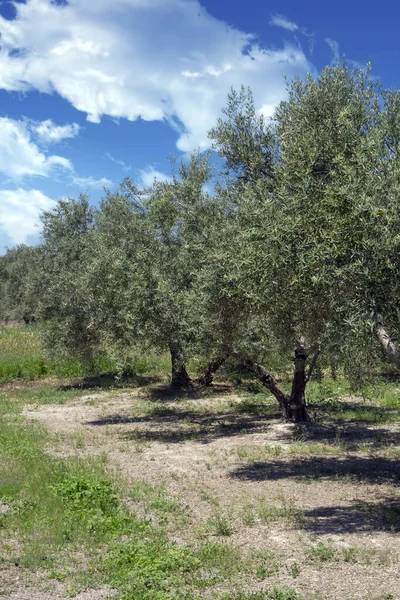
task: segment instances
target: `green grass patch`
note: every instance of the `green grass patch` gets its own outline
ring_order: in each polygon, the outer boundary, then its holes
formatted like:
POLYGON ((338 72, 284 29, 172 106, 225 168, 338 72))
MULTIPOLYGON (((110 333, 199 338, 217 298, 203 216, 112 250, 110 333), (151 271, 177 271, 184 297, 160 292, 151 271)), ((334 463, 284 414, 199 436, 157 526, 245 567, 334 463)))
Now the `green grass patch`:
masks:
POLYGON ((53 360, 46 358, 44 350, 41 343, 40 330, 36 325, 31 327, 0 327, 0 382, 7 382, 17 379, 34 380, 49 376, 70 377, 79 376, 84 374, 84 368, 78 360, 73 359, 53 360))
MULTIPOLYGON (((63 358, 53 359, 48 356, 41 341, 40 326, 18 327, 0 327, 0 383, 6 383, 17 379, 34 380, 55 375, 60 378, 79 377, 87 374, 89 368, 76 358, 63 358)), ((168 354, 151 353, 145 356, 134 354, 124 358, 125 370, 127 374, 142 375, 146 374, 168 376, 170 371, 170 359, 168 354)), ((120 373, 120 364, 109 355, 105 349, 104 356, 96 361, 92 369, 99 373, 120 373)))
POLYGON ((71 594, 83 589, 108 584, 118 589, 118 598, 122 600, 189 600, 203 597, 204 589, 235 579, 239 573, 247 573, 249 577, 260 577, 265 561, 245 561, 238 549, 203 540, 197 548, 171 543, 168 536, 171 521, 182 518, 187 512, 167 491, 163 484, 154 485, 138 480, 130 485, 129 494, 123 484, 107 474, 107 466, 104 458, 90 459, 69 458, 64 460, 45 453, 51 439, 45 428, 33 423, 26 423, 18 413, 28 396, 15 397, 11 388, 9 393, 0 395, 0 453, 1 459, 0 500, 9 507, 1 519, 2 543, 0 554, 5 565, 9 563, 34 570, 38 569, 68 586, 71 594), (149 510, 144 517, 135 516, 136 507, 141 515, 143 504, 149 510), (129 510, 122 498, 128 495, 130 499, 129 510), (9 542, 18 539, 18 550, 9 542))

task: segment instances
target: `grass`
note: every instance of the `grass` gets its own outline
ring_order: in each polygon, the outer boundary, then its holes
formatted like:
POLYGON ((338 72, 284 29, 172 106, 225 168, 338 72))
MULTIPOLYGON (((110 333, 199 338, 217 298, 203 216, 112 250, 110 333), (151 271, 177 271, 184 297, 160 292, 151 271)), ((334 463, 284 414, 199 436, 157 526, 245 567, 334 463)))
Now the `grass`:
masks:
POLYGON ((293 502, 287 499, 284 495, 279 495, 271 504, 262 495, 257 499, 256 503, 248 503, 244 505, 241 512, 241 516, 243 523, 250 527, 259 522, 265 525, 273 522, 280 521, 290 526, 302 526, 304 522, 304 512, 295 507, 293 502))
MULTIPOLYGON (((0 383, 6 383, 17 379, 34 380, 52 376, 63 378, 84 376, 87 372, 87 368, 79 360, 72 358, 52 359, 47 356, 42 344, 39 326, 7 327, 0 326, 0 383)), ((170 360, 168 355, 161 355, 155 353, 144 356, 132 355, 127 360, 128 370, 136 375, 149 374, 161 374, 168 377, 170 369, 170 360)), ((107 356, 96 362, 95 372, 103 372, 118 373, 118 364, 107 356)))
POLYGON ((214 514, 208 521, 208 526, 213 535, 226 537, 231 536, 233 532, 230 515, 220 509, 218 509, 214 514))
POLYGON ((20 379, 33 380, 54 375, 62 377, 75 376, 82 375, 84 371, 79 361, 73 359, 67 360, 57 361, 46 358, 40 340, 39 329, 36 327, 0 327, 0 382, 5 382, 20 379))
POLYGON ((223 597, 223 600, 307 600, 304 596, 299 594, 292 588, 285 587, 284 589, 275 588, 269 591, 265 591, 250 593, 240 592, 236 594, 230 594, 223 597))
MULTIPOLYGON (((186 505, 176 483, 184 490, 184 477, 166 473, 156 483, 138 478, 129 481, 116 475, 103 455, 93 458, 62 458, 47 453, 59 441, 37 424, 25 422, 20 413, 23 406, 65 402, 98 391, 62 387, 56 382, 7 384, 0 393, 0 502, 9 509, 0 516, 0 567, 14 564, 62 582, 69 595, 105 584, 116 587, 118 600, 193 600, 208 597, 213 600, 313 600, 288 587, 274 587, 275 582, 288 577, 301 587, 307 569, 343 563, 388 566, 397 565, 400 557, 391 550, 362 547, 340 547, 328 542, 311 543, 305 532, 307 524, 302 511, 284 495, 272 499, 260 494, 244 504, 221 506, 216 496, 200 487, 200 497, 209 504, 205 519, 212 514, 205 526, 196 522, 196 510, 186 505), (300 549, 289 556, 250 547, 244 549, 237 539, 243 531, 247 538, 263 533, 263 539, 276 529, 304 528, 302 533, 292 532, 287 535, 303 536, 300 549)), ((320 422, 334 427, 345 423, 370 426, 396 422, 400 404, 399 383, 379 380, 365 392, 367 398, 342 401, 350 392, 346 382, 325 380, 321 383, 312 382, 309 389, 310 407, 320 422)), ((172 425, 176 416, 175 430, 193 425, 191 416, 183 417, 184 412, 197 411, 206 421, 226 412, 235 419, 262 422, 263 418, 277 413, 276 405, 258 382, 246 381, 242 385, 244 400, 234 402, 228 397, 198 408, 187 398, 175 398, 170 406, 166 400, 145 399, 147 390, 132 407, 132 413, 172 425)), ((3 328, 0 332, 0 382, 22 377, 30 380, 63 372, 75 375, 73 364, 62 367, 44 359, 36 329, 23 328, 10 332, 3 328)), ((294 456, 342 455, 350 450, 367 453, 377 450, 367 441, 352 441, 349 447, 346 436, 333 438, 331 442, 308 440, 302 431, 284 444, 243 445, 225 451, 225 458, 232 455, 244 461, 262 461, 269 457, 289 459, 294 456)), ((400 516, 398 503, 365 503, 365 511, 383 523, 388 534, 399 530, 400 516)), ((135 357, 136 373, 168 373, 169 357, 135 357)), ((129 447, 138 462, 151 443, 133 441, 129 447)), ((213 462, 218 453, 210 446, 210 471, 220 465, 213 462)), ((76 436, 75 449, 85 447, 85 436, 76 436)), ((388 455, 398 459, 398 447, 387 448, 388 455)), ((388 591, 374 600, 394 597, 388 591)), ((203 431, 193 433, 200 442, 203 431)), ((0 587, 0 596, 8 593, 0 587)))
MULTIPOLYGON (((46 454, 43 448, 49 437, 43 428, 33 425, 26 425, 15 410, 18 404, 1 394, 1 412, 0 448, 2 458, 0 488, 0 500, 10 508, 2 517, 3 545, 2 551, 3 561, 35 569, 48 567, 57 579, 71 576, 62 556, 74 551, 98 557, 89 572, 78 574, 77 590, 80 579, 93 584, 108 583, 120 589, 120 598, 191 598, 190 593, 182 591, 198 569, 199 561, 193 549, 179 547, 170 543, 163 530, 152 525, 150 521, 131 516, 122 501, 120 485, 108 475, 104 463, 98 460, 59 459, 46 454), (7 549, 7 539, 18 538, 18 548, 11 552, 7 549)), ((175 504, 163 502, 159 490, 152 489, 150 503, 156 510, 176 510, 175 504)), ((149 496, 149 489, 143 484, 139 495, 149 496)))
MULTIPOLYGON (((12 564, 44 573, 63 583, 71 596, 81 590, 107 584, 117 589, 119 600, 190 600, 204 597, 204 590, 236 579, 240 573, 261 580, 275 570, 272 556, 246 558, 238 548, 208 540, 200 541, 198 545, 179 545, 170 541, 168 533, 173 517, 181 518, 188 509, 167 493, 164 483, 153 485, 139 479, 130 482, 129 487, 109 473, 105 457, 80 459, 76 457, 64 459, 47 454, 45 450, 52 438, 43 427, 33 423, 27 424, 19 414, 28 396, 11 392, 0 394, 0 454, 1 458, 0 499, 9 509, 1 518, 2 540, 0 554, 3 565, 12 564), (145 516, 139 516, 144 506, 145 516), (131 502, 128 509, 125 497, 131 502)), ((230 524, 221 513, 216 522, 216 535, 229 535, 230 524)), ((39 385, 36 400, 48 402, 48 396, 39 385)), ((59 390, 58 401, 62 403, 62 392, 59 390)), ((265 598, 280 598, 263 593, 265 598)))
POLYGON ((357 563, 367 565, 377 564, 380 565, 393 565, 398 563, 399 559, 398 554, 390 550, 373 548, 367 546, 359 547, 345 547, 339 548, 331 544, 326 544, 321 542, 308 546, 305 550, 305 557, 307 562, 320 568, 326 563, 336 562, 351 563, 357 563))

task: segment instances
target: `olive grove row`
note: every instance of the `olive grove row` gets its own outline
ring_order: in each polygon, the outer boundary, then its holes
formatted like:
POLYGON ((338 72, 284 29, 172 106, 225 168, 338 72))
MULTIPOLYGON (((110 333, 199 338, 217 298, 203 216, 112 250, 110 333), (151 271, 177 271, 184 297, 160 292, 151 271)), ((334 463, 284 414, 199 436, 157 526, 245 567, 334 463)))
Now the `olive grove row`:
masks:
POLYGON ((400 92, 383 90, 367 68, 351 70, 344 64, 324 69, 318 77, 289 82, 287 99, 277 106, 273 119, 266 121, 255 109, 250 89, 231 90, 222 117, 209 134, 215 153, 197 153, 179 163, 173 161, 171 181, 155 183, 145 191, 126 178, 116 192, 107 192, 97 208, 91 207, 85 195, 76 200, 61 200, 53 210, 44 213, 41 245, 31 248, 24 246, 9 251, 0 261, 0 279, 3 319, 15 317, 15 311, 34 313, 45 325, 46 344, 55 352, 79 355, 89 362, 106 347, 122 357, 127 349, 170 351, 173 386, 210 385, 217 369, 231 355, 252 371, 275 396, 286 418, 297 421, 308 419, 305 398, 306 385, 318 360, 362 379, 382 357, 382 350, 395 368, 400 369, 400 352, 395 342, 400 329, 400 92), (284 393, 270 373, 267 360, 275 353, 294 363, 291 393, 284 393), (192 382, 185 368, 189 357, 205 356, 204 371, 192 382))

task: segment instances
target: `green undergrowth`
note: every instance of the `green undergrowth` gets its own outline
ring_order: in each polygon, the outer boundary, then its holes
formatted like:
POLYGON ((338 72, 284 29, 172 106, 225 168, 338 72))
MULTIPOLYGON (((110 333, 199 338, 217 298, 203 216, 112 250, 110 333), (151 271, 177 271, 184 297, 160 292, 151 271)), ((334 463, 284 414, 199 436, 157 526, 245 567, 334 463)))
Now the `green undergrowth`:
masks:
MULTIPOLYGON (((41 344, 39 327, 34 326, 30 327, 0 327, 0 383, 8 382, 17 379, 33 380, 51 376, 66 377, 74 377, 83 375, 85 370, 78 359, 65 359, 53 360, 47 357, 41 344)), ((99 364, 100 369, 109 366, 105 364, 99 364)))
MULTIPOLYGON (((72 596, 82 590, 107 584, 117 589, 119 600, 188 600, 204 598, 205 589, 210 598, 221 599, 221 592, 212 593, 215 586, 231 590, 238 576, 251 583, 269 576, 278 568, 273 556, 256 555, 244 557, 239 549, 223 543, 202 539, 190 545, 174 543, 169 538, 171 522, 184 527, 189 509, 168 494, 164 484, 150 484, 138 479, 127 484, 108 472, 106 457, 86 458, 71 457, 64 459, 45 452, 53 440, 45 428, 34 423, 27 423, 19 413, 28 397, 13 395, 12 391, 0 394, 0 503, 8 508, 0 516, 0 561, 5 569, 9 563, 21 569, 30 569, 62 582, 68 594, 72 596)), ((294 599, 298 596, 277 595, 279 591, 263 592, 262 598, 294 599)), ((39 395, 46 403, 47 397, 42 390, 39 395)))
MULTIPOLYGON (((61 358, 53 359, 48 356, 42 344, 39 326, 19 327, 0 327, 0 383, 6 383, 17 379, 34 380, 52 376, 56 376, 60 378, 79 377, 88 374, 88 367, 77 358, 61 358)), ((168 355, 153 353, 146 355, 133 355, 124 358, 124 371, 129 375, 133 374, 140 375, 147 374, 168 376, 170 369, 170 360, 168 355)), ((113 373, 117 376, 121 371, 121 365, 105 349, 103 357, 96 360, 91 367, 91 372, 98 373, 113 373)))

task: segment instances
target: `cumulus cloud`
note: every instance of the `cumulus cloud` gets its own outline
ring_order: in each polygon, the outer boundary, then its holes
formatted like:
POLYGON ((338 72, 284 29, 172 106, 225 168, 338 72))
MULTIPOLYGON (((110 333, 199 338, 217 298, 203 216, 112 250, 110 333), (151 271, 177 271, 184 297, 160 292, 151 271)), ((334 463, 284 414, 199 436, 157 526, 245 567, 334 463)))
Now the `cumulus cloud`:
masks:
MULTIPOLYGON (((214 124, 231 86, 250 85, 253 90, 256 103, 260 106, 276 105, 285 95, 284 75, 302 74, 314 69, 299 46, 286 44, 279 48, 261 47, 253 36, 232 27, 208 14, 197 0, 72 0, 62 5, 46 0, 28 0, 16 5, 17 19, 10 21, 0 17, 1 48, 0 53, 0 87, 7 90, 38 90, 44 93, 58 93, 93 122, 99 122, 103 115, 119 118, 153 120, 166 120, 179 131, 178 148, 185 152, 197 147, 208 147, 207 132, 214 124)), ((275 22, 294 31, 295 24, 275 16, 275 22)))
POLYGON ((298 25, 294 22, 281 15, 277 14, 271 18, 270 23, 272 25, 280 27, 290 31, 296 31, 299 29, 298 25))
POLYGON ((74 123, 61 126, 57 125, 50 119, 40 122, 32 122, 31 128, 38 137, 40 141, 46 144, 57 143, 67 138, 72 138, 78 135, 80 128, 78 124, 74 123))
POLYGON ((161 183, 164 182, 168 182, 172 181, 172 177, 166 174, 155 169, 151 165, 147 168, 139 171, 140 182, 145 188, 153 186, 154 180, 156 180, 161 183))
POLYGON ((55 170, 61 169, 69 171, 73 170, 71 162, 67 159, 63 157, 55 155, 47 155, 43 153, 33 139, 28 124, 24 121, 18 121, 4 117, 0 119, 0 128, 1 132, 0 141, 0 172, 12 179, 18 179, 27 176, 39 176, 48 177, 55 172, 55 170))
POLYGON ((55 202, 38 190, 32 190, 19 189, 15 190, 0 190, 0 227, 9 237, 13 243, 18 244, 26 242, 29 236, 36 233, 38 225, 40 221, 39 217, 43 210, 48 210, 55 206, 55 202))

